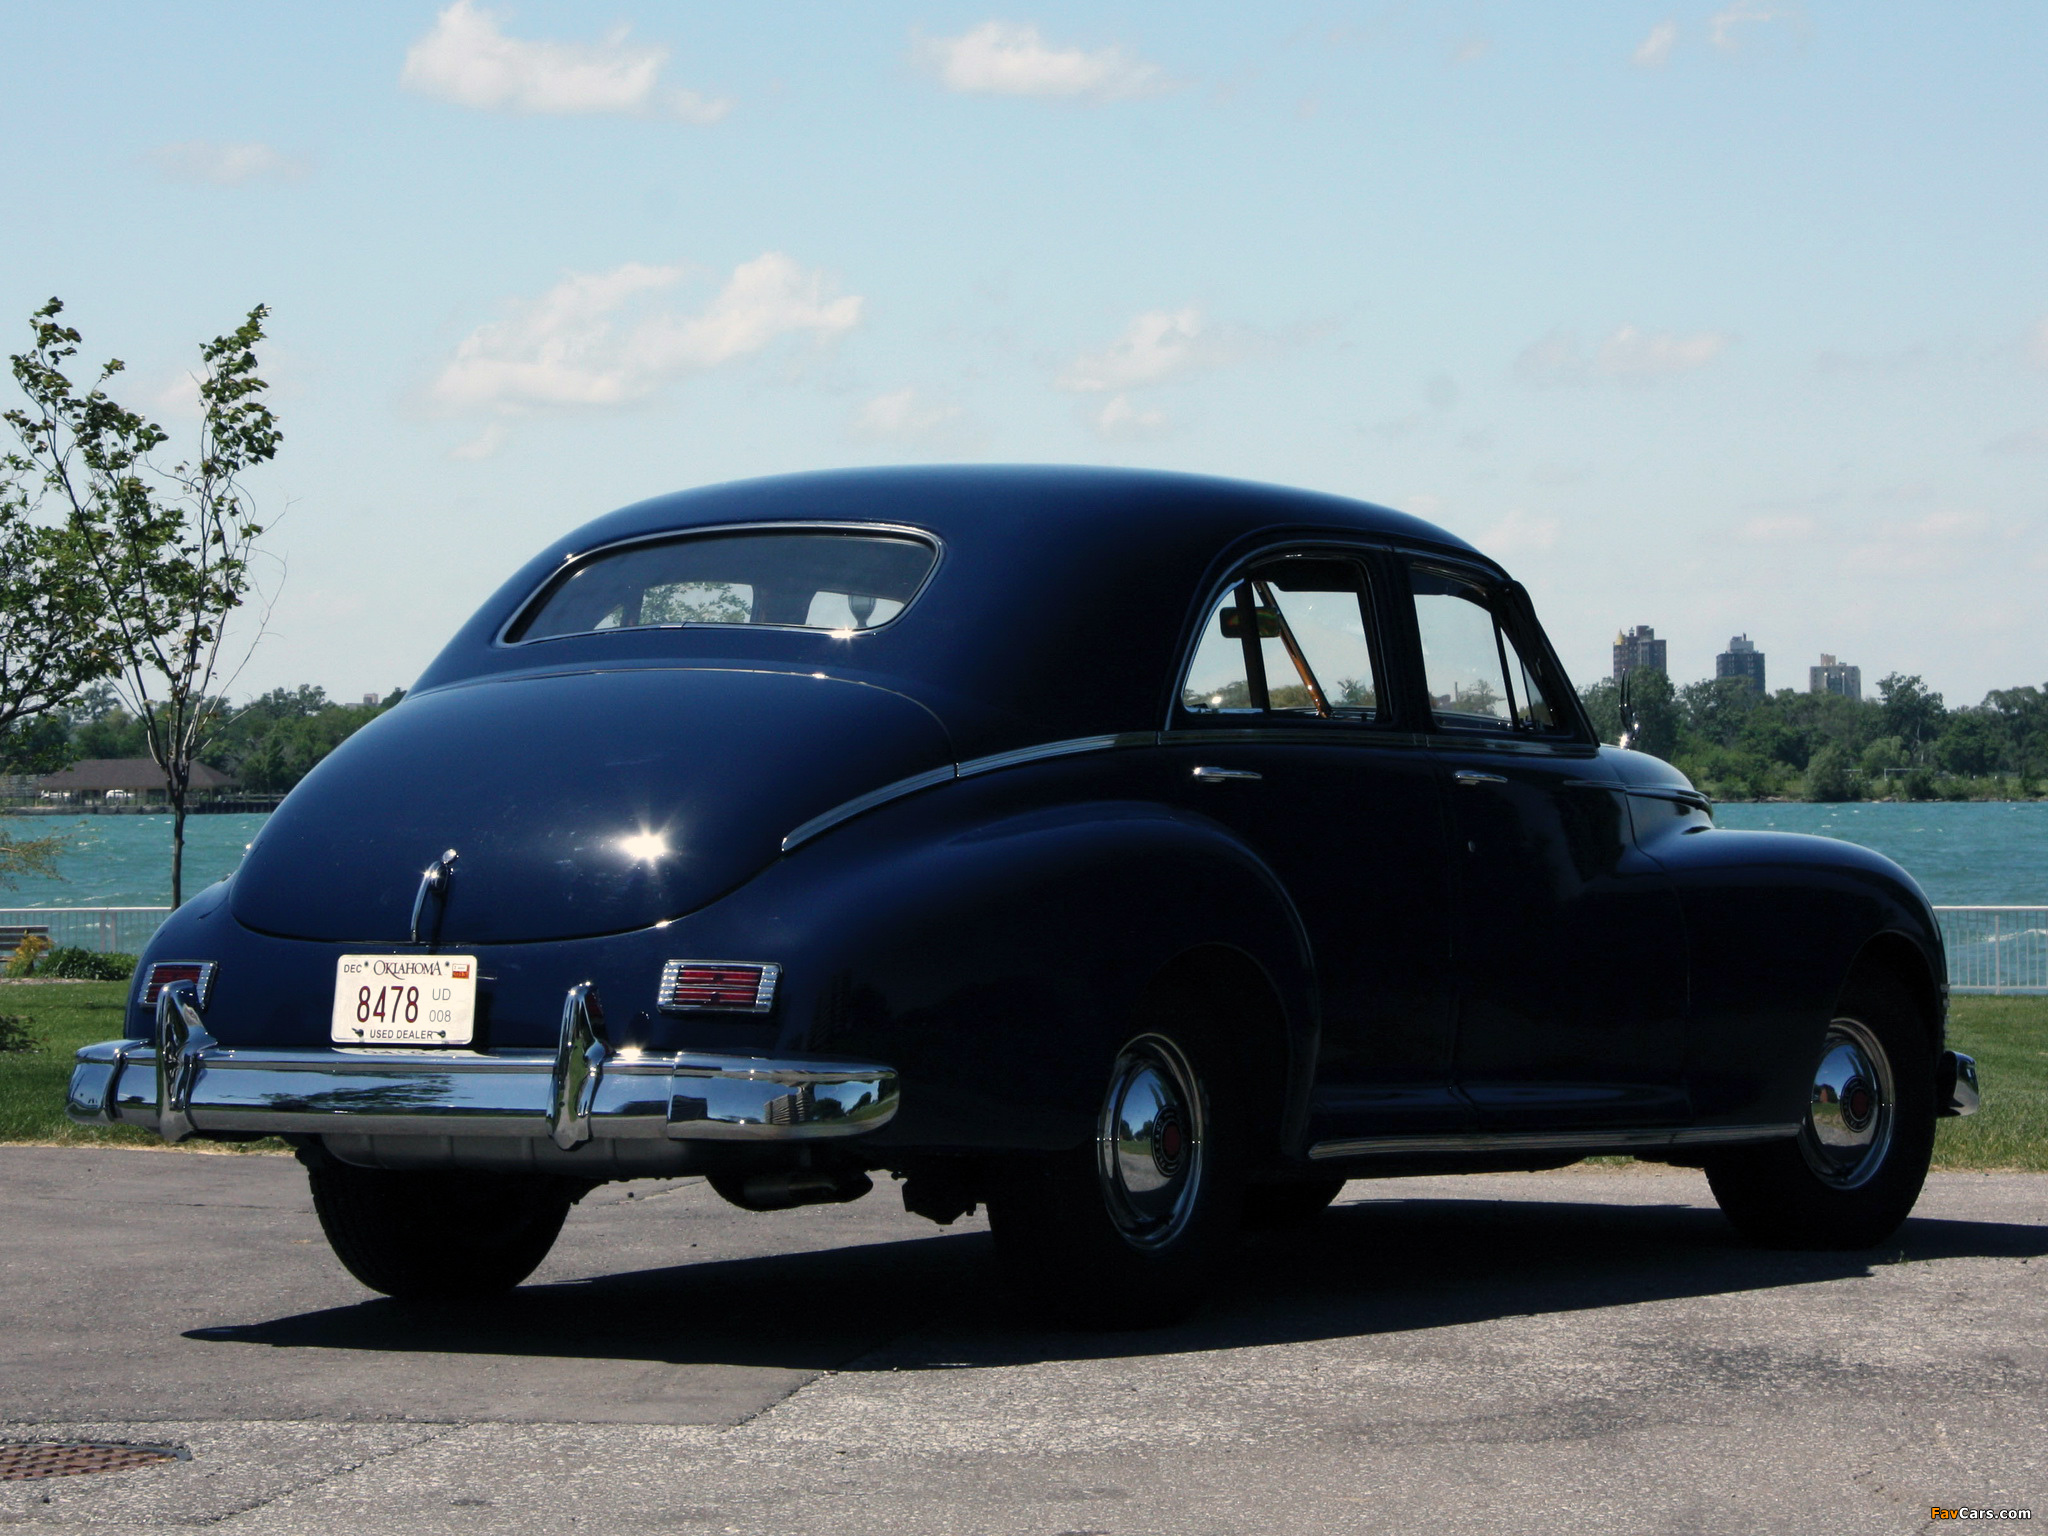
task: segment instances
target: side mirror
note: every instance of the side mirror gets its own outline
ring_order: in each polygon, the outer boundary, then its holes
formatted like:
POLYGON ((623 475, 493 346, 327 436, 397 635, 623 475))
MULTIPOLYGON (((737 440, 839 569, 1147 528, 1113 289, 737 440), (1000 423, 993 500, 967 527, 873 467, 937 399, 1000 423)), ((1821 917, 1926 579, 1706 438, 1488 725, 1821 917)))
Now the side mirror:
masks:
MULTIPOLYGON (((1279 612, 1275 608, 1259 607, 1254 610, 1259 639, 1279 638, 1282 632, 1279 612)), ((1244 639, 1243 611, 1235 606, 1226 606, 1220 610, 1221 633, 1226 639, 1244 639)))
POLYGON ((1633 749, 1640 730, 1639 720, 1632 702, 1630 684, 1632 669, 1625 669, 1619 681, 1618 690, 1619 696, 1620 736, 1617 744, 1624 749, 1633 749))

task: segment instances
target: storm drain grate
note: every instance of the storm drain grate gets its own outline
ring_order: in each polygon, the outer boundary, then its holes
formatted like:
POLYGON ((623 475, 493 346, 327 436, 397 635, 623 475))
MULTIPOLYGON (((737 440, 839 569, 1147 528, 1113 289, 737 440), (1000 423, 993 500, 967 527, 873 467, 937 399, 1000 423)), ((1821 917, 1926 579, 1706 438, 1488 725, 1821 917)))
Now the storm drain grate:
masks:
POLYGON ((38 1443, 0 1443, 0 1481, 20 1481, 126 1470, 189 1458, 181 1447, 81 1442, 42 1442, 38 1443))

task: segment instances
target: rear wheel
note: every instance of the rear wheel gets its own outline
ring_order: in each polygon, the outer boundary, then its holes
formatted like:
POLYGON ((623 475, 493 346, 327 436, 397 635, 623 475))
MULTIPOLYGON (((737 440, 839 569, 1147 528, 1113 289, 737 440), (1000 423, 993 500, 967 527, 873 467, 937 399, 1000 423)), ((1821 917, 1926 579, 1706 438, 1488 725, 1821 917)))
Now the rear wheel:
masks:
POLYGON ((1238 1223, 1241 1130, 1213 1031, 1197 1016, 1168 1020, 1126 1042, 1112 1063, 1093 1142, 1067 1153, 1017 1160, 990 1193, 989 1214, 999 1261, 1022 1300, 1064 1322, 1097 1327, 1150 1327, 1178 1320, 1196 1304, 1238 1223))
POLYGON ((588 1185, 550 1176, 450 1171, 390 1171, 366 1169, 329 1160, 308 1170, 315 1210, 336 1257, 363 1285, 399 1299, 474 1299, 514 1288, 546 1259, 571 1206, 588 1185))
POLYGON ((1873 1246, 1891 1235, 1911 1211, 1924 1182, 1934 1138, 1934 1049, 1927 1030, 1901 988, 1887 979, 1853 988, 1825 1033, 1814 1068, 1808 1110, 1797 1135, 1778 1142, 1717 1153, 1704 1164, 1711 1187, 1723 1211, 1743 1234, 1768 1247, 1849 1250, 1873 1246))

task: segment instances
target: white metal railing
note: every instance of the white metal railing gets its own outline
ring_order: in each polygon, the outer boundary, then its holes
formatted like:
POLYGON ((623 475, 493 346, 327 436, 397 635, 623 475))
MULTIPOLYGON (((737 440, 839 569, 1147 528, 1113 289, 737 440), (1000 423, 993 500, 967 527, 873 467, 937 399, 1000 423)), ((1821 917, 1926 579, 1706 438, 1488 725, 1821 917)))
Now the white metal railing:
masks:
POLYGON ((2048 906, 1966 906, 1936 908, 1946 946, 1950 988, 1955 993, 2048 993, 2048 906))
POLYGON ((0 928, 23 927, 46 929, 52 947, 77 947, 104 953, 113 952, 138 954, 170 914, 169 907, 103 907, 95 908, 0 908, 0 928))

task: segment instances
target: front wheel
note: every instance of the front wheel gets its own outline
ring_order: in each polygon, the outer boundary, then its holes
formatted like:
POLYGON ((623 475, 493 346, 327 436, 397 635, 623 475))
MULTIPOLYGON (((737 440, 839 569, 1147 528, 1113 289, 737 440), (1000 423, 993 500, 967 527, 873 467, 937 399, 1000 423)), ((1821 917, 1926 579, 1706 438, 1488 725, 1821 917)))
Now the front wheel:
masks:
POLYGON ((328 1160, 308 1169, 315 1211, 337 1259, 365 1286, 402 1300, 476 1299, 514 1288, 543 1262, 560 1232, 571 1204, 589 1187, 581 1182, 541 1175, 445 1171, 401 1172, 367 1169, 328 1160))
POLYGON ((1903 1222, 1917 1200, 1931 1159, 1935 1119, 1932 1044, 1920 1019, 1897 985, 1863 985, 1844 998, 1839 1014, 1827 1027, 1814 1067, 1808 1109, 1796 1136, 1771 1144, 1716 1153, 1704 1166, 1716 1200, 1734 1225, 1753 1241, 1776 1248, 1861 1249, 1883 1242, 1903 1222))
POLYGON ((999 1260, 1021 1297, 1063 1321, 1091 1327, 1150 1327, 1177 1320, 1194 1307, 1235 1229, 1241 1194, 1238 1113, 1202 1029, 1171 1025, 1135 1036, 1114 1057, 1093 1143, 1066 1153, 1022 1158, 1005 1170, 989 1197, 990 1222, 999 1260))

